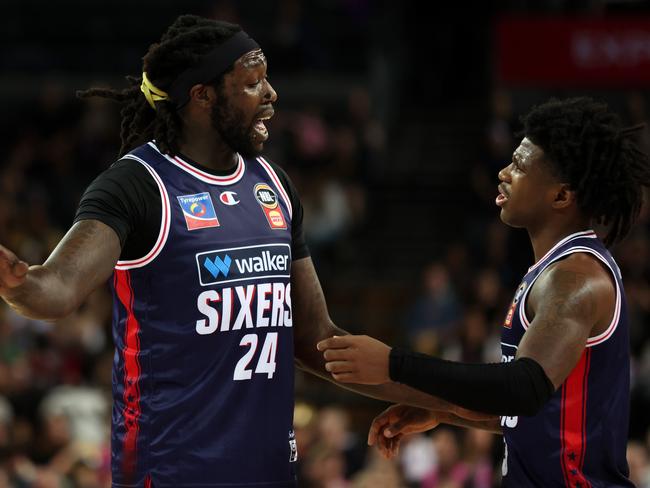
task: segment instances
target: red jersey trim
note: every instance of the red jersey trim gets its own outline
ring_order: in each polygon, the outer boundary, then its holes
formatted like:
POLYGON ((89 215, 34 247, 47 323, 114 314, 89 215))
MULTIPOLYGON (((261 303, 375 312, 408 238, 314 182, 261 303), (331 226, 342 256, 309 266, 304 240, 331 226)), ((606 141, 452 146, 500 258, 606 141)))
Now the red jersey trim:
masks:
POLYGON ((582 486, 584 488, 592 487, 585 477, 582 470, 583 469, 586 447, 586 408, 588 391, 588 378, 590 367, 591 349, 585 349, 578 362, 562 386, 561 413, 561 461, 566 487, 582 486))
POLYGON ((237 154, 238 164, 235 170, 231 175, 223 176, 217 176, 198 169, 177 156, 172 157, 166 154, 161 153, 157 146, 152 142, 147 143, 171 163, 189 174, 206 183, 214 185, 230 185, 236 183, 243 177, 245 170, 245 163, 241 155, 237 154))
POLYGON ((123 395, 124 405, 123 416, 124 420, 125 434, 123 444, 123 469, 125 473, 131 475, 135 474, 137 457, 137 441, 139 429, 139 418, 141 413, 140 404, 140 391, 139 384, 141 369, 139 361, 140 345, 139 333, 140 325, 133 311, 134 295, 129 271, 118 270, 114 271, 114 286, 119 300, 126 311, 126 317, 124 335, 124 347, 122 353, 124 364, 124 391, 123 395))

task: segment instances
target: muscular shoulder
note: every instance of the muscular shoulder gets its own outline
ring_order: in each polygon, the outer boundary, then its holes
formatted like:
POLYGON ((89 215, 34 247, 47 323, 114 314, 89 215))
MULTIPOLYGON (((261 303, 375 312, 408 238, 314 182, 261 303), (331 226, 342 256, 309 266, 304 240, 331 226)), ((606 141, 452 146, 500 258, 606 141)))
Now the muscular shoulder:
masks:
POLYGON ((138 187, 156 187, 155 181, 151 175, 142 164, 134 160, 127 158, 119 160, 98 176, 94 183, 99 183, 118 184, 123 191, 125 185, 127 188, 138 187))
POLYGON ((555 307, 569 315, 578 315, 595 325, 610 316, 615 299, 615 286, 610 272, 592 255, 584 253, 574 253, 554 263, 544 270, 531 290, 528 304, 533 314, 544 307, 555 307))

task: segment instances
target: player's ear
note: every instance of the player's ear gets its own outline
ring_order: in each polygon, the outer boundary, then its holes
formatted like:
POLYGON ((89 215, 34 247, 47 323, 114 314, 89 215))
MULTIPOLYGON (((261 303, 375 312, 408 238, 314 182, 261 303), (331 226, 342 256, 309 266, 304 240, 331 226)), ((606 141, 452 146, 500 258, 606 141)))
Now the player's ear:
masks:
POLYGON ((195 84, 190 90, 190 100, 195 104, 202 108, 211 108, 215 101, 217 96, 216 92, 212 86, 203 84, 195 84))
POLYGON ((559 184, 555 190, 554 199, 552 204, 553 208, 560 210, 560 209, 564 209, 570 206, 575 202, 576 198, 575 191, 572 190, 568 184, 564 183, 559 184))

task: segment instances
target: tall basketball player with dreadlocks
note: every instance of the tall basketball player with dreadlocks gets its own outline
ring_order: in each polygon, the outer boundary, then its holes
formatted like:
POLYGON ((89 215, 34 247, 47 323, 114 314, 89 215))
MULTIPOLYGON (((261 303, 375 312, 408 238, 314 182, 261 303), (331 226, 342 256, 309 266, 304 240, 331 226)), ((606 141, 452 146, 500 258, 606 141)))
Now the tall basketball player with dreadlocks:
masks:
MULTIPOLYGON (((328 377, 316 342, 334 334, 346 334, 332 323, 302 233, 302 207, 291 182, 280 168, 259 155, 268 137, 265 121, 273 116, 277 95, 267 79, 267 61, 256 43, 236 25, 182 15, 146 53, 142 76, 131 78, 132 86, 122 91, 94 89, 79 93, 81 97, 102 96, 122 103, 121 158, 91 184, 82 199, 74 224, 43 266, 29 266, 0 245, 0 295, 20 314, 47 319, 62 317, 74 310, 92 290, 110 280, 114 296, 113 333, 116 349, 113 371, 112 447, 113 487, 295 487, 296 446, 292 430, 294 364, 322 377, 328 377)), ((464 413, 448 403, 405 386, 390 385, 378 387, 356 386, 350 389, 378 398, 464 413)))
POLYGON ((644 187, 650 186, 650 161, 637 149, 630 136, 634 129, 621 129, 617 118, 605 105, 586 98, 550 101, 533 109, 524 119, 524 137, 513 155, 511 164, 499 172, 499 194, 496 200, 503 223, 528 230, 536 260, 522 280, 504 320, 501 337, 502 363, 488 365, 455 363, 387 346, 366 336, 335 337, 319 343, 335 380, 377 385, 391 381, 406 384, 469 409, 496 415, 492 420, 468 421, 448 413, 433 412, 401 405, 391 407, 374 420, 368 442, 377 443, 385 455, 394 456, 402 434, 426 431, 442 422, 502 433, 506 444, 502 485, 512 487, 633 487, 628 478, 626 453, 629 407, 629 339, 626 300, 620 272, 607 247, 627 235, 642 206, 644 187), (590 227, 602 223, 607 229, 602 242, 590 227))

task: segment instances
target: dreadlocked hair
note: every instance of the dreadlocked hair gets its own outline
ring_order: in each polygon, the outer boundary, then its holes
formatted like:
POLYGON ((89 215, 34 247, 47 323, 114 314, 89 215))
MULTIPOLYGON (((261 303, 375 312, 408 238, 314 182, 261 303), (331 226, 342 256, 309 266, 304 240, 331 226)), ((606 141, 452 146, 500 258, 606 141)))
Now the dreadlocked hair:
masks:
POLYGON ((620 240, 628 234, 642 207, 644 188, 650 186, 650 158, 639 149, 632 137, 643 125, 622 129, 619 117, 608 110, 607 105, 585 97, 561 100, 554 99, 535 107, 522 119, 525 137, 543 149, 546 161, 557 178, 569 184, 570 188, 575 192, 578 208, 596 224, 604 225, 608 229, 603 243, 609 246, 620 240))
MULTIPOLYGON (((143 59, 143 70, 154 85, 163 91, 167 91, 173 82, 182 72, 198 63, 202 57, 243 29, 239 25, 212 20, 193 15, 181 15, 166 31, 159 42, 151 45, 143 59)), ((165 154, 178 154, 182 128, 182 123, 173 101, 169 100, 156 101, 154 111, 141 92, 142 76, 126 76, 129 87, 122 90, 95 88, 77 92, 78 98, 101 97, 117 101, 121 106, 121 147, 119 153, 120 157, 135 147, 154 138, 159 149, 165 154)), ((227 71, 211 83, 218 88, 227 71)))

